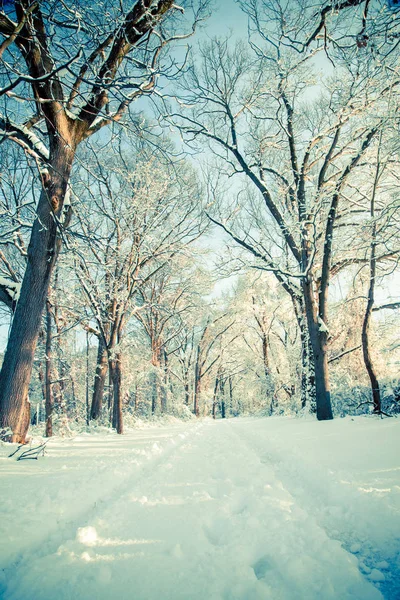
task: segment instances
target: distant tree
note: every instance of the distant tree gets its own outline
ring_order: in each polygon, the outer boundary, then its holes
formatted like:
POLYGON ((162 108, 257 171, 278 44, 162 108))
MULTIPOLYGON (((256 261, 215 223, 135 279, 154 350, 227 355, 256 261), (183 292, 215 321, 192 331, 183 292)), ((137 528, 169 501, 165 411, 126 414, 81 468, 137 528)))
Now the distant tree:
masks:
MULTIPOLYGON (((189 254, 189 247, 186 256, 172 257, 172 261, 140 287, 138 294, 141 304, 140 310, 135 311, 134 315, 140 322, 148 338, 151 349, 151 363, 153 367, 151 387, 152 413, 154 414, 160 405, 162 414, 168 410, 167 402, 169 389, 172 387, 170 361, 183 347, 182 335, 185 330, 185 321, 198 305, 198 291, 194 282, 195 271, 187 264, 194 259, 189 254)), ((185 403, 188 404, 189 387, 188 372, 180 380, 185 385, 185 403)), ((187 357, 190 364, 191 359, 187 357)))
POLYGON ((75 255, 76 274, 87 303, 90 319, 98 333, 98 363, 90 416, 97 418, 101 411, 101 399, 106 373, 105 354, 107 359, 113 393, 113 426, 122 434, 122 348, 128 322, 137 313, 148 314, 150 322, 141 314, 136 316, 149 325, 155 366, 159 366, 166 340, 161 340, 163 319, 155 307, 151 294, 163 280, 161 274, 170 263, 186 252, 187 246, 200 236, 202 229, 199 197, 200 190, 192 169, 183 161, 162 165, 150 148, 135 149, 133 145, 127 145, 110 160, 110 148, 93 156, 92 169, 83 171, 84 179, 74 187, 76 220, 70 230, 71 248, 75 255), (145 290, 150 290, 148 298, 145 290))

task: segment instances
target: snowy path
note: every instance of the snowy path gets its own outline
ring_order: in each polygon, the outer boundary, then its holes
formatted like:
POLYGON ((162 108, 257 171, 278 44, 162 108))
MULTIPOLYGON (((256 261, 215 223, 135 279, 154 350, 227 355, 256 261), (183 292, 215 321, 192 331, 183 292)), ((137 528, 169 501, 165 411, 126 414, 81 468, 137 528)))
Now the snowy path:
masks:
MULTIPOLYGON (((36 526, 26 541, 16 546, 12 558, 5 565, 2 600, 99 600, 117 597, 123 600, 268 600, 377 600, 383 596, 371 581, 385 578, 381 571, 396 566, 380 561, 381 570, 369 568, 365 562, 383 559, 380 551, 389 543, 389 555, 395 560, 399 549, 394 526, 399 523, 398 507, 382 504, 382 494, 357 494, 325 468, 307 455, 308 439, 314 454, 317 450, 312 439, 317 425, 281 419, 242 419, 196 424, 184 424, 163 430, 132 433, 117 442, 109 455, 102 453, 103 462, 98 462, 96 452, 86 457, 85 472, 80 467, 82 441, 76 444, 76 469, 68 472, 69 464, 60 475, 58 500, 63 504, 62 494, 67 497, 56 528, 51 524, 41 539, 36 526), (382 507, 391 512, 387 527, 371 523, 382 507), (358 513, 359 509, 367 513, 363 519, 358 513), (84 477, 90 481, 85 490, 84 477)), ((37 477, 49 478, 45 461, 51 466, 51 457, 25 468, 36 469, 37 477)), ((343 423, 325 426, 325 433, 332 436, 343 430, 343 423)), ((35 518, 44 520, 43 499, 40 494, 35 518)), ((89 452, 97 440, 82 440, 89 452)), ((48 504, 49 521, 54 517, 55 506, 48 504)), ((390 600, 399 597, 392 586, 391 596, 384 594, 390 600)), ((63 453, 74 460, 67 443, 63 453)), ((107 440, 96 451, 103 451, 107 440)))

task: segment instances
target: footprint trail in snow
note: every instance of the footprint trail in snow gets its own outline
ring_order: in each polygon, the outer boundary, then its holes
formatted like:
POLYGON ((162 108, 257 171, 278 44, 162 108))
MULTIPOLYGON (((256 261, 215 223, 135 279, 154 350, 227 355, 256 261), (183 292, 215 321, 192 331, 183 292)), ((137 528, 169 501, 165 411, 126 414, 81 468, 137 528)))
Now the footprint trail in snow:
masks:
POLYGON ((161 447, 159 460, 149 460, 139 467, 125 463, 126 474, 114 491, 109 489, 105 503, 101 501, 101 488, 95 506, 83 513, 37 549, 26 551, 15 565, 6 569, 7 580, 2 599, 7 600, 93 600, 105 600, 111 598, 146 600, 376 600, 383 598, 372 577, 361 571, 356 549, 349 551, 334 535, 315 506, 308 506, 302 489, 291 474, 287 462, 282 466, 274 453, 279 453, 279 446, 268 441, 268 429, 261 420, 242 419, 216 422, 205 422, 199 427, 191 427, 190 434, 178 433, 166 452, 161 447))

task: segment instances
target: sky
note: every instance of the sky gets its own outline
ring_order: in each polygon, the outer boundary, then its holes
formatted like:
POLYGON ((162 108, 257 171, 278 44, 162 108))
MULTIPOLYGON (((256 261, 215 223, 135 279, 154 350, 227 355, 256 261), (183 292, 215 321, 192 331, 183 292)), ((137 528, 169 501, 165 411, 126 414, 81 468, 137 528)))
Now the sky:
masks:
MULTIPOLYGON (((188 43, 194 46, 198 41, 216 36, 246 37, 247 31, 247 19, 234 0, 220 0, 219 2, 214 1, 212 13, 210 17, 197 33, 195 37, 190 39, 188 43)), ((221 234, 218 230, 214 229, 208 237, 202 244, 210 246, 214 250, 216 256, 223 243, 223 238, 221 234)), ((4 312, 0 312, 0 351, 3 351, 6 343, 9 325, 8 320, 4 312)), ((213 293, 214 297, 230 288, 235 280, 222 280, 216 287, 213 293)), ((392 281, 391 284, 392 295, 400 295, 400 282, 392 281)), ((384 301, 388 295, 388 291, 382 289, 378 294, 377 302, 384 301)), ((210 267, 212 266, 213 258, 208 261, 210 267)), ((145 104, 143 108, 145 111, 145 104)))
MULTIPOLYGON (((212 13, 210 17, 204 25, 198 32, 195 37, 189 40, 189 44, 195 44, 196 40, 214 36, 235 35, 242 36, 246 35, 247 20, 239 8, 234 0, 221 0, 218 2, 215 1, 212 13)), ((0 311, 0 352, 4 351, 6 346, 9 329, 9 319, 6 311, 0 311)), ((216 249, 221 246, 221 237, 215 230, 208 240, 208 244, 215 246, 216 249)), ((219 293, 226 290, 231 284, 226 285, 222 281, 216 288, 214 295, 219 293)), ((0 0, 0 10, 2 5, 0 0)), ((146 106, 143 106, 144 111, 146 106)))

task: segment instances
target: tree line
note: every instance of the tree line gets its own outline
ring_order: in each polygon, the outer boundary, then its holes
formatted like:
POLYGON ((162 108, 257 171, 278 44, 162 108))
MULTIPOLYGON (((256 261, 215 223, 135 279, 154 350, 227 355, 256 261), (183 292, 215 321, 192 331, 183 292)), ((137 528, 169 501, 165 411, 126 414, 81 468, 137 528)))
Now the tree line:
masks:
POLYGON ((44 396, 47 435, 51 435, 54 412, 68 416, 82 400, 82 375, 85 370, 85 421, 106 418, 122 434, 124 412, 142 404, 153 414, 187 406, 196 415, 247 411, 254 396, 254 408, 314 407, 318 420, 333 418, 329 364, 360 350, 370 380, 373 411, 382 413, 375 349, 370 335, 372 313, 393 315, 398 303, 390 300, 383 314, 375 303, 376 283, 395 272, 398 262, 398 83, 399 12, 388 3, 352 0, 329 4, 239 2, 248 23, 247 39, 235 42, 221 37, 206 41, 200 36, 195 53, 185 46, 215 7, 205 0, 177 5, 169 1, 140 0, 134 3, 97 3, 95 9, 77 0, 62 3, 16 0, 0 10, 1 110, 1 160, 0 302, 13 315, 0 376, 0 422, 3 438, 24 442, 33 413, 34 397, 44 396), (217 230, 226 242, 213 277, 236 274, 235 290, 219 301, 210 297, 212 290, 203 249, 217 230), (354 332, 331 328, 341 313, 351 315, 361 341, 348 347, 354 332), (344 282, 345 303, 330 300, 331 283, 344 282), (86 368, 79 350, 71 351, 71 335, 80 347, 86 335, 86 368), (362 323, 349 307, 358 304, 357 295, 363 298, 362 323), (250 299, 241 288, 249 285, 250 299))

